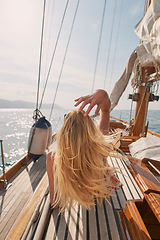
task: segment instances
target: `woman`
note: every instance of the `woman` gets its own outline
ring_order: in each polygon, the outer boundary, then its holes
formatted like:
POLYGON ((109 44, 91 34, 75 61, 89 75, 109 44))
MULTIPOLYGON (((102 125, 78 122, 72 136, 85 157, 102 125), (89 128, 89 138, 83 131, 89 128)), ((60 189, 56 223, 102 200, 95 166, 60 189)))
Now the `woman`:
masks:
POLYGON ((103 134, 108 134, 109 130, 109 117, 110 101, 107 93, 103 90, 98 90, 102 99, 100 106, 100 130, 88 115, 83 111, 76 110, 68 113, 60 130, 57 135, 57 146, 56 151, 48 153, 47 158, 47 170, 49 181, 50 200, 53 207, 59 206, 62 212, 66 206, 71 207, 74 201, 78 202, 83 206, 88 209, 95 204, 95 198, 98 202, 102 202, 103 198, 108 198, 112 193, 112 191, 120 182, 113 174, 112 170, 116 170, 108 166, 106 159, 107 157, 114 155, 114 150, 111 144, 107 143, 103 134))

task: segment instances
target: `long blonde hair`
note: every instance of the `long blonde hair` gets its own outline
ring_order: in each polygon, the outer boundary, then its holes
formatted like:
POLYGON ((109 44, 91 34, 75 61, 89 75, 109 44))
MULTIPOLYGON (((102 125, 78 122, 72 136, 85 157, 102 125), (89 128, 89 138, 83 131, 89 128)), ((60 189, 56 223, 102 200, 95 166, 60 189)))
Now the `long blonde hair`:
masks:
POLYGON ((109 175, 107 171, 113 169, 106 166, 105 161, 106 157, 112 155, 113 149, 112 145, 107 143, 104 137, 98 128, 93 121, 89 116, 84 116, 84 112, 78 112, 76 109, 75 111, 69 112, 66 116, 63 124, 60 130, 57 134, 57 145, 56 152, 54 158, 54 165, 53 169, 54 173, 54 193, 56 197, 56 201, 54 202, 53 207, 58 203, 62 211, 66 206, 71 207, 74 201, 78 202, 86 208, 89 209, 91 205, 95 205, 95 198, 98 202, 111 195, 112 186, 111 181, 109 175))

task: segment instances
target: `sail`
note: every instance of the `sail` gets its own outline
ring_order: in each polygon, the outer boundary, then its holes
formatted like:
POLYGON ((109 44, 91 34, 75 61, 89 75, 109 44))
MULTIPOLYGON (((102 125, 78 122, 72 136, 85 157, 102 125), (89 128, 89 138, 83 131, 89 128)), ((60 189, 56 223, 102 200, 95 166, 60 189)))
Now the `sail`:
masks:
POLYGON ((153 0, 147 10, 146 13, 139 23, 136 25, 134 29, 141 42, 136 48, 134 52, 131 55, 129 59, 121 76, 116 83, 114 87, 110 96, 111 102, 111 110, 113 110, 118 103, 118 102, 126 87, 129 81, 136 58, 138 57, 139 60, 142 67, 149 67, 154 65, 158 63, 160 63, 160 0, 153 0))
POLYGON ((149 158, 160 161, 160 139, 152 137, 147 137, 149 138, 143 137, 141 137, 141 138, 134 142, 129 145, 130 152, 132 156, 138 158, 138 159, 149 158))
POLYGON ((129 81, 130 77, 132 73, 132 68, 133 70, 134 63, 137 57, 137 54, 135 50, 134 50, 130 56, 128 60, 121 76, 116 83, 112 91, 110 96, 111 104, 111 110, 113 110, 118 103, 119 100, 127 85, 129 81))
POLYGON ((155 60, 159 63, 160 63, 160 0, 153 0, 148 8, 146 13, 140 22, 136 25, 134 30, 141 41, 141 43, 137 46, 136 51, 140 62, 142 67, 146 67, 153 66, 153 64, 155 60))

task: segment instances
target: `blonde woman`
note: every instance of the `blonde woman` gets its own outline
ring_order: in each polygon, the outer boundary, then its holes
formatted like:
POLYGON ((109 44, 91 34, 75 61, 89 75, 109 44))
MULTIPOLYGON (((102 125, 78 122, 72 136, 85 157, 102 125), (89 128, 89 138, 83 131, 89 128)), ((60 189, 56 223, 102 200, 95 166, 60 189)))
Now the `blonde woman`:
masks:
MULTIPOLYGON (((109 126, 109 119, 110 101, 107 93, 103 90, 98 90, 101 98, 100 111, 100 130, 90 117, 83 111, 76 110, 68 113, 60 130, 57 135, 57 146, 56 150, 47 154, 47 170, 49 182, 50 200, 53 207, 59 206, 62 212, 65 207, 71 207, 76 202, 80 203, 83 206, 88 209, 95 204, 95 199, 100 203, 104 198, 108 198, 112 193, 112 191, 120 182, 113 174, 113 169, 107 163, 107 156, 112 156, 114 151, 112 145, 107 143, 103 134, 108 134, 109 126)), ((75 100, 80 103, 84 100, 75 100)))

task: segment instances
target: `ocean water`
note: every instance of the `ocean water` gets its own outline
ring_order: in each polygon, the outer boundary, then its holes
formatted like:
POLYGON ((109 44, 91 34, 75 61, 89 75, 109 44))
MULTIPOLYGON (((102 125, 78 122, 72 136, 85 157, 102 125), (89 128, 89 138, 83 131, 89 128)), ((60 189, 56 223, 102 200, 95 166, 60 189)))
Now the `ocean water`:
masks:
MULTIPOLYGON (((33 109, 0 109, 0 139, 3 140, 3 148, 5 167, 6 170, 11 166, 18 160, 24 156, 27 152, 29 133, 30 133, 30 129, 34 123, 33 116, 33 109)), ((52 125, 52 130, 53 134, 58 131, 58 130, 62 124, 63 123, 64 115, 68 110, 62 109, 56 109, 53 111, 53 115, 50 121, 52 125)), ((48 119, 50 115, 50 110, 48 109, 43 111, 43 115, 44 115, 48 121, 48 119)), ((0 156, 0 174, 2 173, 2 160, 0 156)), ((1 156, 1 147, 0 149, 0 154, 1 156)))
MULTIPOLYGON (((33 109, 0 109, 0 139, 3 140, 3 146, 4 158, 6 169, 12 165, 18 160, 24 156, 27 152, 28 139, 31 126, 33 125, 34 121, 32 117, 33 115, 33 109)), ((64 114, 68 112, 68 110, 62 109, 54 109, 52 118, 50 121, 52 125, 52 133, 56 133, 61 126, 64 118, 64 114)), ((151 130, 160 133, 160 110, 151 110, 148 112, 149 128, 151 130)), ((113 110, 111 115, 118 118, 122 118, 124 120, 129 121, 130 115, 130 110, 113 110)), ((51 110, 44 110, 43 115, 48 119, 51 110)), ((2 172, 2 160, 0 156, 0 175, 2 172)), ((0 154, 1 156, 1 151, 0 154)))
MULTIPOLYGON (((160 110, 149 110, 147 116, 147 121, 149 121, 149 124, 148 129, 154 132, 160 133, 160 110)), ((120 119, 122 119, 128 122, 129 122, 130 118, 130 110, 113 110, 113 112, 111 112, 111 115, 120 119)), ((131 119, 135 118, 134 117, 134 110, 131 116, 131 119)))

